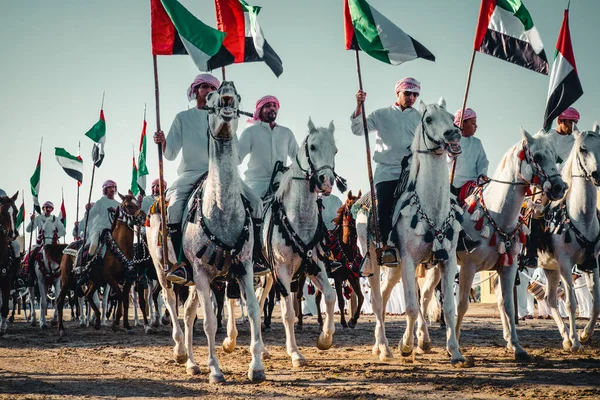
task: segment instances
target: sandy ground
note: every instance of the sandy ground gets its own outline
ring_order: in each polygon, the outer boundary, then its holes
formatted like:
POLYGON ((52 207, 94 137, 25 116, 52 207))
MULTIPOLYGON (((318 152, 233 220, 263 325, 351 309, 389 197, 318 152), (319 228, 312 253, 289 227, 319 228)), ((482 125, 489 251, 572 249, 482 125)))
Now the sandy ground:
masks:
MULTIPOLYGON (((309 367, 294 369, 285 351, 285 335, 277 306, 272 331, 265 334, 264 339, 272 355, 265 363, 267 380, 259 384, 250 383, 246 376, 250 356, 248 351, 249 331, 247 324, 239 324, 238 347, 230 355, 218 349, 221 366, 227 380, 225 385, 208 384, 206 339, 199 322, 194 340, 196 359, 202 370, 200 376, 187 376, 183 365, 178 365, 173 359, 170 327, 161 326, 157 334, 147 336, 139 326, 135 334, 113 333, 107 326, 98 331, 91 328, 79 328, 75 322, 67 322, 68 337, 59 338, 55 329, 44 331, 32 327, 20 317, 0 341, 0 399, 63 399, 116 398, 135 399, 174 398, 204 398, 223 399, 259 397, 263 399, 279 398, 428 399, 457 398, 468 399, 524 398, 529 399, 563 399, 600 398, 600 349, 594 344, 587 346, 583 353, 574 355, 563 352, 558 332, 552 320, 527 320, 518 325, 520 341, 533 358, 529 363, 516 363, 505 347, 496 306, 476 304, 471 306, 465 325, 461 342, 463 355, 473 357, 474 367, 461 369, 453 368, 444 350, 445 334, 436 325, 431 328, 434 351, 409 360, 400 358, 397 345, 406 325, 403 317, 389 317, 386 322, 388 337, 397 357, 389 362, 380 362, 372 353, 374 316, 363 316, 355 330, 343 329, 337 322, 333 348, 327 351, 319 351, 315 346, 319 330, 315 317, 306 317, 304 330, 296 333, 300 349, 309 361, 309 367)), ((226 335, 218 334, 219 344, 226 335)), ((578 321, 579 329, 585 321, 578 321)))

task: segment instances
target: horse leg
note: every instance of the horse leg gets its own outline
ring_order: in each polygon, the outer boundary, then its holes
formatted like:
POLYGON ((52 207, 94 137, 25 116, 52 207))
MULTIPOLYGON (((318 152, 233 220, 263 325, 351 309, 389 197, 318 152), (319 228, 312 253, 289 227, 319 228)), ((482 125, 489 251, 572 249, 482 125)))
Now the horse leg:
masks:
MULTIPOLYGON (((37 325, 37 315, 35 307, 35 282, 32 286, 28 287, 29 299, 30 306, 31 326, 34 327, 37 325)), ((33 262, 32 268, 34 268, 34 273, 36 277, 36 281, 37 279, 37 275, 36 271, 37 267, 37 262, 33 262)))
POLYGON ((336 295, 338 303, 338 307, 340 311, 340 322, 343 328, 348 328, 348 325, 346 321, 345 314, 345 299, 343 293, 343 282, 338 278, 334 278, 334 282, 336 295))
POLYGON ((104 288, 104 290, 102 298, 102 326, 107 326, 107 319, 110 291, 110 287, 107 283, 104 288))
POLYGON ((123 318, 123 326, 127 331, 131 331, 131 328, 129 324, 128 317, 129 295, 131 287, 131 283, 125 283, 123 291, 121 289, 117 281, 113 279, 109 280, 109 284, 114 293, 117 299, 116 310, 116 315, 111 324, 111 328, 115 333, 118 329, 120 322, 122 316, 123 318))
POLYGON ((418 318, 417 338, 418 344, 418 351, 421 353, 429 353, 431 350, 431 340, 428 331, 428 323, 424 316, 429 315, 429 323, 433 318, 428 312, 431 302, 435 292, 435 289, 441 278, 441 269, 438 267, 432 267, 427 270, 425 283, 421 291, 420 306, 420 310, 418 318))
MULTIPOLYGON (((276 287, 272 286, 270 291, 269 292, 269 301, 267 305, 267 312, 265 318, 265 326, 270 329, 271 324, 273 311, 275 306, 275 300, 277 292, 277 291, 276 287), (268 316, 268 320, 267 319, 268 316)), ((272 281, 272 276, 271 278, 271 283, 272 281)))
POLYGON ((456 332, 457 340, 460 340, 460 330, 463 319, 468 309, 469 305, 468 296, 469 290, 472 286, 474 277, 477 271, 475 265, 469 262, 462 265, 461 266, 459 274, 459 286, 458 297, 459 297, 457 310, 456 327, 456 332))
POLYGON ((322 293, 320 290, 316 289, 315 297, 315 301, 317 313, 317 320, 320 327, 324 326, 323 325, 323 321, 321 308, 322 298, 322 293))
POLYGON ((44 278, 38 273, 37 279, 40 296, 40 315, 39 324, 41 329, 47 329, 48 327, 46 317, 47 310, 48 306, 47 291, 47 287, 45 283, 44 278))
POLYGON ((303 355, 300 352, 296 344, 294 328, 294 301, 290 287, 291 277, 287 270, 288 270, 288 266, 284 265, 276 266, 279 280, 289 295, 284 297, 280 300, 281 314, 286 336, 286 351, 291 358, 293 367, 300 367, 308 365, 307 361, 303 355))
POLYGON ((409 254, 403 255, 401 271, 403 284, 406 307, 406 314, 407 326, 399 345, 399 349, 403 357, 407 357, 412 354, 414 346, 414 330, 417 320, 419 312, 419 306, 417 300, 416 277, 416 272, 415 263, 409 254))
POLYGON ((356 277, 349 277, 348 281, 357 297, 357 303, 355 308, 353 314, 352 318, 348 322, 348 326, 353 329, 354 329, 360 316, 361 311, 364 300, 364 295, 360 283, 360 278, 356 277))
POLYGON ((379 355, 380 360, 384 361, 388 359, 393 358, 393 354, 390 348, 385 332, 385 323, 384 319, 385 309, 384 310, 381 289, 380 266, 376 265, 376 257, 373 250, 372 257, 365 262, 375 264, 370 267, 374 274, 368 278, 371 288, 371 298, 372 308, 376 321, 374 333, 375 339, 375 343, 372 351, 374 355, 379 355))
POLYGON ((600 289, 599 268, 597 267, 590 273, 584 273, 588 289, 592 296, 592 311, 589 320, 584 329, 580 332, 579 337, 582 344, 588 343, 594 333, 594 329, 600 313, 600 289))
MULTIPOLYGON (((151 306, 149 303, 147 308, 146 296, 144 294, 144 288, 138 281, 135 286, 138 294, 138 300, 144 323, 144 330, 146 334, 156 333, 156 329, 152 327, 149 323, 148 316, 148 311, 152 312, 151 311, 151 306)), ((151 302, 150 289, 150 281, 148 278, 148 298, 151 302)))
POLYGON ((566 326, 559 311, 558 306, 557 288, 558 288, 560 278, 558 270, 545 270, 547 280, 546 295, 545 299, 555 321, 562 339, 562 346, 565 351, 569 351, 572 345, 566 326))
MULTIPOLYGON (((200 300, 196 291, 197 290, 191 290, 183 306, 184 308, 184 323, 185 349, 187 353, 186 370, 187 375, 196 375, 200 373, 200 369, 195 361, 193 353, 193 333, 194 323, 197 316, 197 308, 200 300)), ((211 309, 204 311, 214 314, 213 310, 209 306, 210 303, 206 304, 202 303, 202 308, 208 307, 211 309)), ((210 296, 209 291, 208 295, 210 296)))
POLYGON ((273 278, 271 274, 268 274, 265 278, 263 289, 260 296, 259 300, 259 304, 260 310, 264 311, 264 321, 263 325, 265 330, 270 329, 271 320, 271 316, 273 307, 272 303, 274 296, 274 292, 272 295, 273 287, 273 278), (269 300, 265 308, 265 303, 267 299, 267 296, 269 300), (272 311, 269 314, 269 308, 272 311))
POLYGON ((570 351, 572 353, 578 353, 581 349, 581 344, 577 335, 576 318, 577 301, 575 297, 575 292, 572 277, 571 270, 573 263, 570 261, 564 265, 561 261, 560 265, 560 273, 564 285, 565 295, 565 306, 569 319, 569 330, 568 334, 571 344, 570 348, 565 348, 566 351, 570 351))
MULTIPOLYGON (((53 301, 55 310, 54 309, 54 314, 51 323, 52 327, 57 325, 58 317, 58 308, 57 304, 56 299, 53 301)), ((55 279, 53 284, 54 286, 54 292, 56 296, 60 293, 61 289, 61 283, 59 278, 55 279)))
POLYGON ((401 268, 388 268, 384 278, 383 285, 381 289, 382 298, 383 318, 384 323, 385 321, 387 305, 393 289, 396 284, 400 281, 401 275, 401 268))
POLYGON ((58 316, 58 332, 61 337, 65 334, 65 329, 63 323, 63 315, 65 298, 68 292, 71 285, 70 279, 71 280, 70 276, 67 276, 65 283, 62 287, 57 298, 56 305, 58 316))
POLYGON ((241 279, 238 279, 240 286, 242 296, 246 301, 247 311, 251 334, 250 351, 252 359, 249 365, 248 374, 248 378, 254 382, 260 382, 265 380, 264 366, 261 358, 264 346, 261 334, 260 323, 260 306, 255 294, 253 285, 254 281, 251 262, 245 263, 246 273, 241 279))
POLYGON ((446 324, 447 350, 451 357, 451 364, 454 366, 463 366, 466 360, 460 352, 458 341, 456 336, 455 311, 455 303, 453 286, 455 277, 457 272, 457 267, 456 252, 451 252, 447 261, 439 263, 437 267, 441 269, 442 278, 443 298, 443 310, 446 324))
MULTIPOLYGON (((290 293, 290 295, 295 301, 293 302, 297 320, 297 328, 299 331, 303 329, 303 319, 302 304, 303 292, 306 280, 306 276, 303 274, 298 280, 298 290, 293 294, 290 293)), ((317 309, 319 312, 319 303, 316 298, 316 293, 315 298, 317 309)), ((320 315, 320 312, 317 313, 320 315)))
POLYGON ((317 347, 321 350, 328 350, 332 345, 333 339, 333 335, 335 331, 334 315, 335 297, 335 291, 331 286, 325 271, 325 267, 322 262, 319 262, 320 271, 316 276, 311 276, 310 278, 317 287, 323 294, 326 305, 326 315, 322 330, 317 342, 317 347))
POLYGON ((94 329, 99 330, 101 326, 101 318, 100 311, 97 304, 94 301, 94 294, 97 288, 96 284, 92 281, 89 286, 86 294, 86 298, 90 307, 91 307, 94 312, 95 321, 94 322, 94 329))
POLYGON ((172 337, 175 343, 173 353, 176 362, 180 364, 186 363, 188 357, 186 350, 184 339, 184 334, 178 321, 177 316, 177 301, 175 292, 172 285, 167 286, 168 282, 162 269, 162 265, 159 265, 160 270, 159 275, 159 282, 162 288, 162 297, 169 315, 172 327, 172 337))
POLYGON ((222 346, 223 350, 227 353, 232 353, 235 349, 236 343, 236 339, 238 335, 238 331, 236 326, 235 311, 235 299, 229 299, 228 297, 227 302, 228 321, 227 322, 227 336, 224 340, 222 346))
POLYGON ((516 328, 515 319, 515 310, 514 305, 515 299, 513 293, 517 271, 516 258, 512 266, 505 266, 499 273, 499 283, 501 291, 500 296, 498 296, 498 305, 501 317, 503 322, 504 336, 507 341, 507 348, 514 352, 515 361, 529 361, 530 357, 526 351, 519 344, 516 328))
MULTIPOLYGON (((215 312, 211 306, 210 289, 210 279, 205 270, 200 266, 194 265, 194 280, 196 287, 197 296, 200 297, 201 306, 204 313, 204 330, 207 338, 208 350, 208 365, 210 373, 209 378, 209 383, 225 383, 224 375, 220 369, 215 345, 216 339, 215 337, 217 328, 215 312)), ((185 310, 186 316, 186 337, 188 337, 188 327, 192 325, 196 310, 188 310, 188 305, 196 301, 186 302, 186 306, 185 310)), ((194 358, 190 358, 186 366, 189 368, 190 362, 194 358)), ((189 356, 193 357, 191 349, 188 349, 189 356)), ((191 346, 191 342, 188 344, 191 346)))
MULTIPOLYGON (((136 290, 136 285, 135 283, 130 285, 130 287, 129 291, 125 293, 126 296, 128 300, 128 302, 131 301, 134 317, 134 325, 135 327, 140 326, 140 323, 138 311, 138 307, 137 307, 139 300, 138 294, 136 290)), ((123 313, 128 315, 128 312, 123 313)))

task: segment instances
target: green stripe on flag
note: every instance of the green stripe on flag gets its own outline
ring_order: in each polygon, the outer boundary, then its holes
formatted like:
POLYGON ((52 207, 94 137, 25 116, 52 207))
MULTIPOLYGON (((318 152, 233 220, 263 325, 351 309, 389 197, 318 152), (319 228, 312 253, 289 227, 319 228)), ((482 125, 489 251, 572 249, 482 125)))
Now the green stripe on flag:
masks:
POLYGON ((360 48, 371 56, 381 61, 389 64, 390 63, 387 51, 385 51, 378 32, 369 4, 363 0, 349 0, 348 3, 357 41, 360 48))
POLYGON ((17 217, 16 230, 18 230, 22 223, 23 223, 25 214, 25 209, 23 201, 19 209, 17 217))
POLYGON ((105 136, 106 132, 106 124, 104 119, 100 119, 89 131, 84 134, 92 140, 97 143, 101 141, 101 139, 105 136))
POLYGON ((519 0, 497 0, 497 6, 498 6, 514 14, 514 16, 520 20, 524 27, 524 30, 527 31, 534 27, 534 24, 531 16, 529 12, 523 3, 519 0))

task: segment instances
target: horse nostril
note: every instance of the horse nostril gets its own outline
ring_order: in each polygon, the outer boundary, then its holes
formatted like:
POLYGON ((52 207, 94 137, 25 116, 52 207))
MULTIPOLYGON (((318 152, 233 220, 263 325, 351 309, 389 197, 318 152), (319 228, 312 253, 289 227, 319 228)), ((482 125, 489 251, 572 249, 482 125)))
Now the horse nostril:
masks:
POLYGON ((324 175, 320 175, 319 177, 319 181, 322 183, 324 183, 325 180, 325 176, 324 175))
POLYGON ((558 193, 562 193, 560 192, 563 191, 564 186, 561 184, 554 184, 552 188, 552 192, 556 194, 558 193))
POLYGON ((595 171, 591 173, 591 175, 594 180, 598 180, 599 179, 599 175, 598 171, 595 171))

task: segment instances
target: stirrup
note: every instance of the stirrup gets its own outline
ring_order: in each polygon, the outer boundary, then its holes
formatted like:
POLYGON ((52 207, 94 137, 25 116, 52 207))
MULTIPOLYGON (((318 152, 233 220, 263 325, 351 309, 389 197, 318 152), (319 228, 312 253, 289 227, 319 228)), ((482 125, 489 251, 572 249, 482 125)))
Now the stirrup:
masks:
POLYGON ((380 254, 378 254, 378 258, 381 258, 381 264, 389 268, 394 268, 399 266, 399 258, 398 251, 395 247, 387 246, 377 250, 379 250, 380 254))
POLYGON ((188 267, 186 263, 182 263, 177 265, 175 269, 167 274, 166 277, 167 280, 173 283, 184 286, 191 286, 195 285, 193 278, 189 276, 188 271, 188 267))
POLYGON ((370 261, 370 257, 368 252, 363 258, 360 265, 359 264, 358 272, 361 277, 365 277, 367 278, 373 276, 373 272, 371 270, 371 273, 365 275, 363 272, 365 266, 368 261, 370 261))
POLYGON ((253 273, 255 277, 259 277, 267 275, 270 271, 271 270, 260 263, 255 262, 253 265, 253 273))

